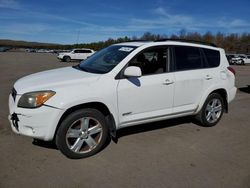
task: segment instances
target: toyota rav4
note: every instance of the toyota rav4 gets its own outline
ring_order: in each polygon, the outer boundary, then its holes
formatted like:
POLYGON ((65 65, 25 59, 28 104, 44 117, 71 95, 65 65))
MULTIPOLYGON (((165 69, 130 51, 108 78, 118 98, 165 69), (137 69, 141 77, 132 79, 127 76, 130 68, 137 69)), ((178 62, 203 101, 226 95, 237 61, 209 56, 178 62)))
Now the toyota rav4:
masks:
POLYGON ((234 99, 236 93, 234 69, 229 66, 224 50, 213 45, 203 44, 179 40, 164 40, 152 42, 129 42, 112 45, 99 51, 77 66, 55 69, 30 75, 20 79, 15 83, 9 98, 9 118, 12 129, 16 133, 47 141, 54 140, 60 151, 69 158, 84 158, 95 154, 103 148, 107 140, 111 137, 116 137, 116 130, 129 126, 184 116, 193 116, 201 125, 209 127, 218 123, 224 112, 228 112, 228 103, 234 99))

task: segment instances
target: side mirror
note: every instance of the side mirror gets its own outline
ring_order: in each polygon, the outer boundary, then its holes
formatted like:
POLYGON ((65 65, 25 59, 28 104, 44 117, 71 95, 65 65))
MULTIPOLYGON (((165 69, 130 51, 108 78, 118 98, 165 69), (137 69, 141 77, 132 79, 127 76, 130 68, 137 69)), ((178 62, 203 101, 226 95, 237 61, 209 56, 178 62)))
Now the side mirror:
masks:
POLYGON ((135 66, 130 66, 126 68, 124 72, 124 76, 129 77, 141 77, 142 75, 141 69, 139 67, 135 66))

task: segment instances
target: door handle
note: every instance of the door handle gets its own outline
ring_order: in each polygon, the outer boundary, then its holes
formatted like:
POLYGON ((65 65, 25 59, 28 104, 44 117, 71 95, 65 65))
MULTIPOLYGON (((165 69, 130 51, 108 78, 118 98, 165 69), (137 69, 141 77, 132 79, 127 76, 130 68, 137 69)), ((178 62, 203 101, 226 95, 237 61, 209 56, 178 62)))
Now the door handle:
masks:
POLYGON ((169 85, 174 83, 174 81, 168 79, 167 78, 163 84, 164 85, 169 85))
POLYGON ((206 75, 205 79, 207 80, 211 80, 213 77, 209 75, 206 75))

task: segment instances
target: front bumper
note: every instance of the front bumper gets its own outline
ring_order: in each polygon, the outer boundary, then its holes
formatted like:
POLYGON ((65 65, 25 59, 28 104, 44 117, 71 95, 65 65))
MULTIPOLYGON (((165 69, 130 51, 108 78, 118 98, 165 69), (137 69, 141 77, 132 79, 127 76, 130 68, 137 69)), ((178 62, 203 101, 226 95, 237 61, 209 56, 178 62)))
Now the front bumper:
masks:
POLYGON ((10 122, 12 130, 16 133, 19 134, 39 139, 47 141, 52 140, 54 136, 57 125, 64 111, 63 110, 52 107, 46 106, 42 106, 39 108, 32 109, 18 108, 17 106, 18 96, 16 101, 15 102, 13 98, 11 94, 9 97, 9 108, 10 114, 8 118, 10 122))
POLYGON ((58 54, 57 59, 62 60, 63 58, 63 56, 59 55, 58 54))

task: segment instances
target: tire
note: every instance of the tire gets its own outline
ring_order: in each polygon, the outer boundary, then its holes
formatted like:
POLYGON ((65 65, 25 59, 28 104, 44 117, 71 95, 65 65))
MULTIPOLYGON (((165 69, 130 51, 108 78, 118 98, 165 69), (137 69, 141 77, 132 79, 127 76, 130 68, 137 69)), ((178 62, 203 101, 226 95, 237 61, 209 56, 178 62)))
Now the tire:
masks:
POLYGON ((217 124, 220 120, 224 112, 225 107, 223 98, 217 93, 213 93, 209 95, 204 104, 201 110, 196 116, 196 118, 202 126, 207 127, 211 127, 217 124))
POLYGON ((63 61, 68 63, 69 61, 70 63, 71 59, 69 56, 65 56, 64 58, 63 56, 63 61))
POLYGON ((86 108, 86 109, 79 110, 72 113, 65 118, 59 126, 58 130, 56 134, 56 144, 58 148, 63 154, 69 158, 74 159, 86 158, 95 154, 102 150, 106 143, 109 135, 107 124, 104 115, 100 112, 98 110, 86 108))

